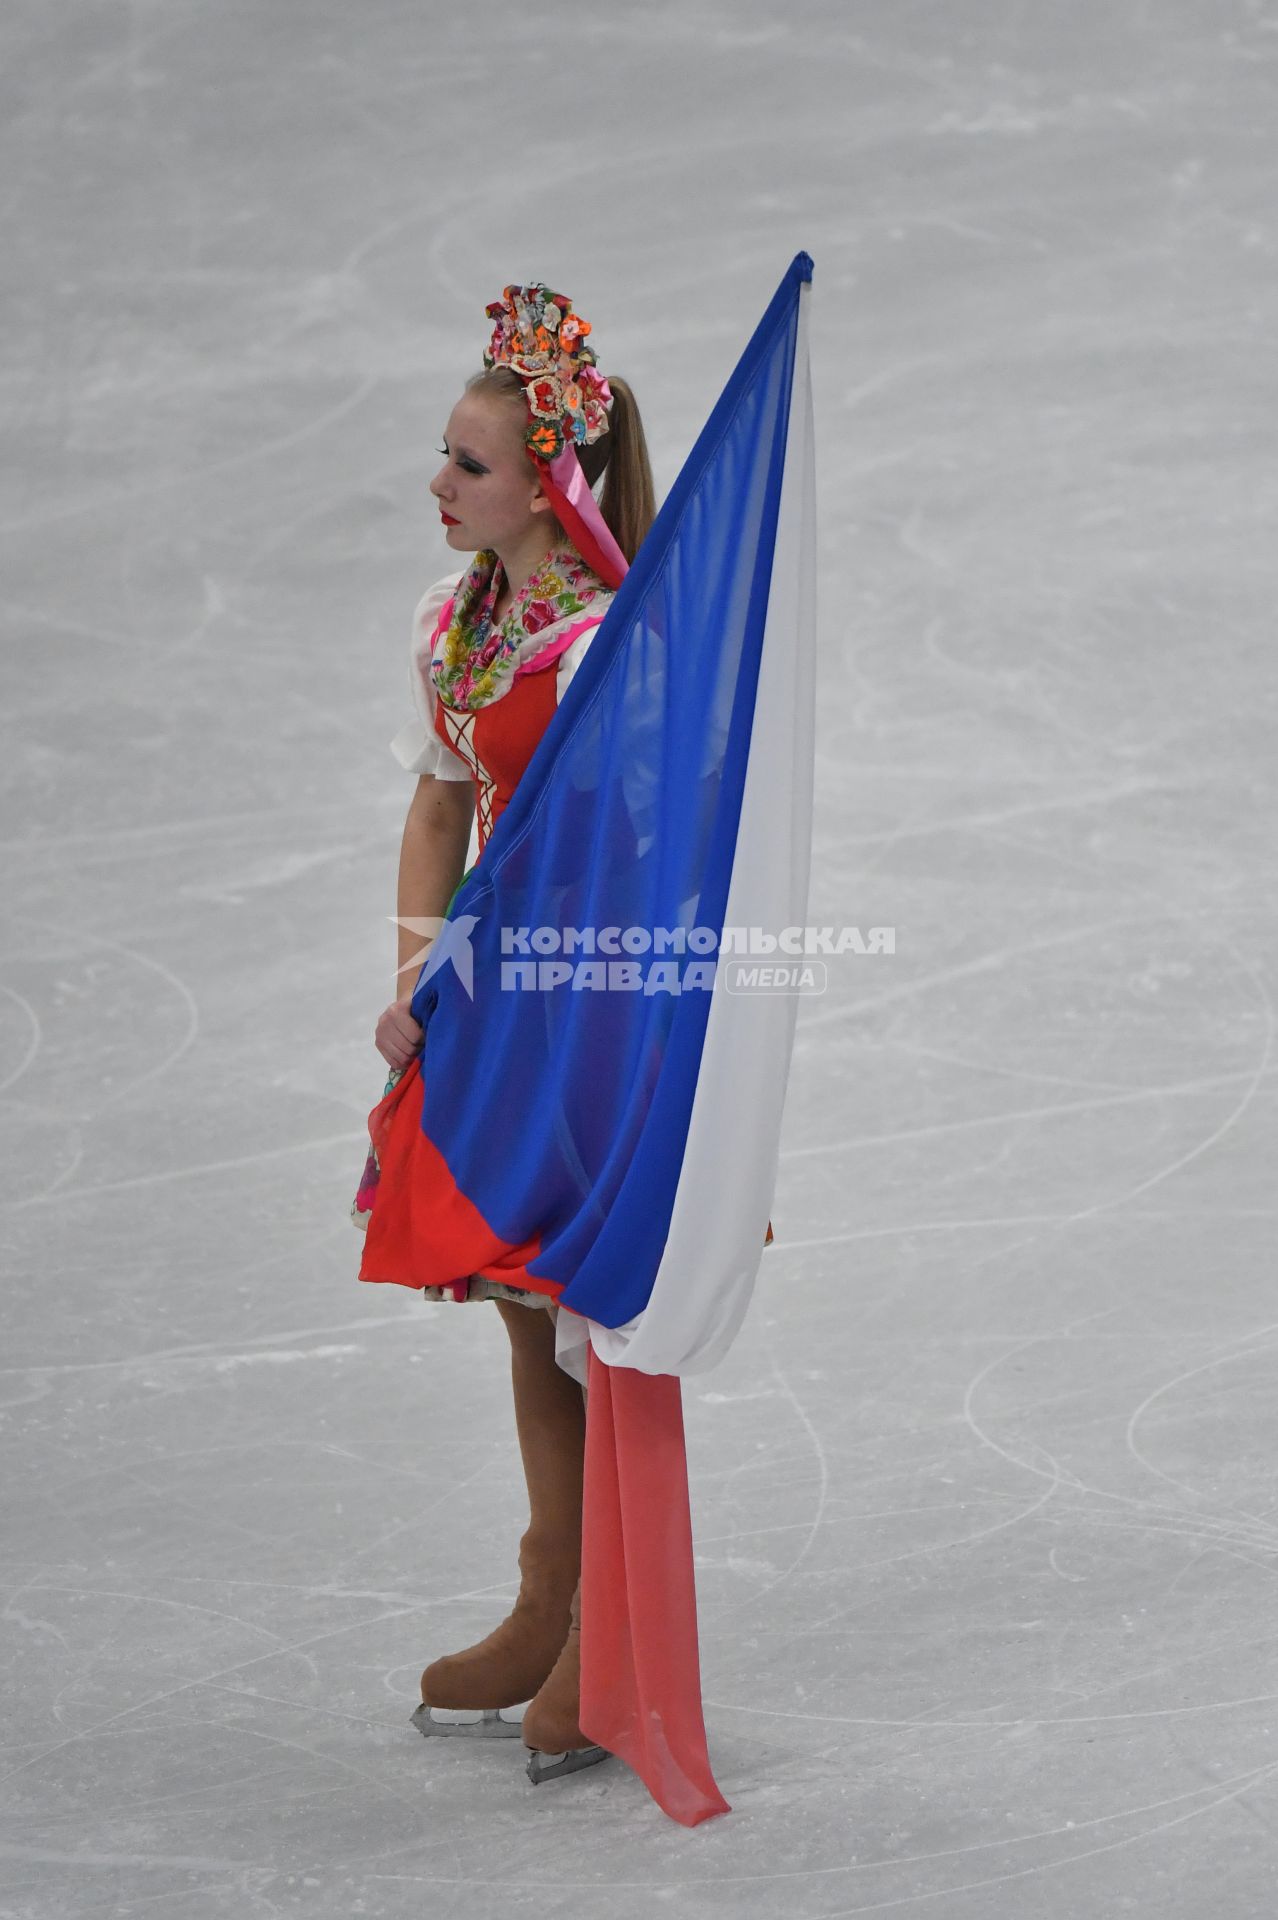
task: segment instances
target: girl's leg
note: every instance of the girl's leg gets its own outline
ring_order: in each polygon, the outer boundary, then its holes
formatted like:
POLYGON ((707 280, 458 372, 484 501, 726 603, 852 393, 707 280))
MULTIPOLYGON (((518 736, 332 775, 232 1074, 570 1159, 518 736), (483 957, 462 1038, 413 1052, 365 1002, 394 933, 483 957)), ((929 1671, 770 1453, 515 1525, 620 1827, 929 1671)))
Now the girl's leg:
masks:
MULTIPOLYGON (((524 1745, 534 1753, 529 1763, 530 1777, 538 1781, 607 1759, 607 1750, 589 1741, 582 1733, 578 1721, 580 1706, 580 1586, 579 1581, 571 1597, 569 1630, 554 1665, 524 1713, 521 1731, 524 1745)), ((583 1404, 587 1401, 587 1389, 580 1388, 583 1404)), ((558 1311, 552 1305, 552 1316, 558 1311)))
POLYGON ((422 1674, 422 1701, 428 1706, 454 1709, 507 1708, 531 1699, 546 1681, 569 1637, 572 1604, 580 1575, 581 1513, 585 1412, 581 1387, 555 1362, 555 1323, 551 1313, 511 1301, 495 1302, 510 1339, 515 1418, 529 1501, 529 1524, 519 1544, 520 1593, 510 1617, 476 1645, 434 1661, 422 1674))

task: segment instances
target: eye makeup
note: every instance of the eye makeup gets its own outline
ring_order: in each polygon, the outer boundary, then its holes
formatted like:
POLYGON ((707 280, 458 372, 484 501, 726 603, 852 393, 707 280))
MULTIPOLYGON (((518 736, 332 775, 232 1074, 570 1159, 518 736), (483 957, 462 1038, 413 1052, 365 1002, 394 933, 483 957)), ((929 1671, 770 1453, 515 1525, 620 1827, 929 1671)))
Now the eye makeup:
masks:
MULTIPOLYGON (((482 476, 490 471, 466 453, 459 453, 457 457, 458 463, 466 472, 482 476)), ((446 456, 450 456, 450 450, 446 443, 437 450, 446 456)))

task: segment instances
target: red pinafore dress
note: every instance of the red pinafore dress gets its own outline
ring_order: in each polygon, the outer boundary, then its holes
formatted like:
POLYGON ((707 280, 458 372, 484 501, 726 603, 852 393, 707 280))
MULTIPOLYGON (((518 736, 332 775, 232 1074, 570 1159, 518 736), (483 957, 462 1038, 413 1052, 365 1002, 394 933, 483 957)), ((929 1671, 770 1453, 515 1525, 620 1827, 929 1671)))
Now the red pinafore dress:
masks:
MULTIPOLYGON (((433 729, 451 753, 469 766, 474 787, 479 858, 557 708, 559 658, 575 640, 601 623, 611 593, 596 596, 597 614, 573 622, 517 667, 510 687, 499 697, 473 710, 454 708, 438 693, 434 702, 433 729)), ((351 1210, 352 1222, 365 1230, 376 1203, 379 1231, 375 1239, 389 1238, 402 1250, 421 1229, 407 1217, 411 1199, 406 1180, 393 1177, 397 1170, 406 1171, 419 1142, 422 1099, 420 1052, 408 1068, 391 1070, 382 1100, 369 1116, 369 1132, 373 1142, 351 1210)), ((536 1308, 547 1304, 553 1291, 516 1286, 484 1273, 433 1285, 406 1269, 401 1250, 393 1272, 380 1270, 385 1259, 367 1242, 359 1273, 360 1280, 390 1280, 417 1288, 425 1299, 463 1301, 505 1297, 536 1308)), ((451 599, 440 612, 431 644, 445 631, 453 609, 451 599)))

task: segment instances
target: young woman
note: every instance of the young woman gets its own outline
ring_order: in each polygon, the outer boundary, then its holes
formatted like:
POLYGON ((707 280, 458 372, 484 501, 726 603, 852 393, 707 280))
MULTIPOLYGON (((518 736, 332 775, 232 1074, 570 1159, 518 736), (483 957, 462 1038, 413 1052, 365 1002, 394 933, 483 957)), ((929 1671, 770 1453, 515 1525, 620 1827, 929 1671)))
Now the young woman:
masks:
MULTIPOLYGON (((388 1091, 422 1046, 422 1030, 409 1009, 424 949, 418 927, 440 921, 463 877, 472 824, 478 825, 478 860, 654 517, 653 485, 641 419, 628 385, 599 375, 586 337, 592 329, 546 286, 512 286, 486 312, 495 323, 483 370, 470 380, 448 419, 440 468, 431 484, 450 549, 476 557, 460 575, 449 575, 427 590, 414 616, 410 673, 416 716, 391 743, 396 759, 419 779, 405 822, 398 877, 399 991, 376 1023, 375 1044, 392 1069, 388 1091)), ((555 1362, 555 1304, 540 1294, 472 1276, 421 1290, 429 1299, 494 1300, 510 1340, 515 1419, 529 1502, 529 1524, 519 1544, 520 1593, 510 1616, 476 1645, 436 1658, 422 1674, 422 1703, 414 1716, 424 1733, 522 1734, 534 1781, 607 1757, 578 1728, 580 1570, 585 1413, 582 1387, 555 1362), (522 1720, 502 1712, 527 1702, 522 1720)), ((379 1184, 372 1154, 352 1217, 404 1200, 379 1184)))

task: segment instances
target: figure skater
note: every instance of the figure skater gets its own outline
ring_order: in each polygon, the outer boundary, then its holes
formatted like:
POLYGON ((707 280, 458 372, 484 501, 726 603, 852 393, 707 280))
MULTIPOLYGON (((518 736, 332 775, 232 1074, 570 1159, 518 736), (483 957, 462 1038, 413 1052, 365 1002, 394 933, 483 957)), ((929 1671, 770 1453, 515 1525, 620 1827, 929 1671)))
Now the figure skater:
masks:
MULTIPOLYGON (((399 762, 418 778, 405 823, 398 870, 399 961, 396 997, 376 1021, 375 1044, 391 1069, 388 1093, 422 1047, 423 1030, 410 1012, 425 928, 438 927, 463 879, 473 824, 477 828, 478 860, 655 515, 652 476, 640 414, 627 384, 599 374, 586 323, 563 297, 536 283, 509 287, 486 312, 494 324, 482 371, 469 379, 447 422, 440 468, 431 483, 449 548, 474 559, 428 588, 413 617, 410 678, 416 716, 390 743, 399 762)), ((607 1758, 578 1728, 584 1390, 555 1360, 555 1303, 547 1296, 474 1274, 445 1286, 422 1286, 430 1300, 494 1301, 510 1341, 515 1422, 530 1512, 518 1549, 519 1594, 509 1617, 478 1643, 434 1658, 422 1674, 417 1723, 424 1734, 522 1736, 534 1782, 607 1758)), ((374 1205, 394 1204, 372 1152, 351 1215, 362 1226, 374 1205)))

